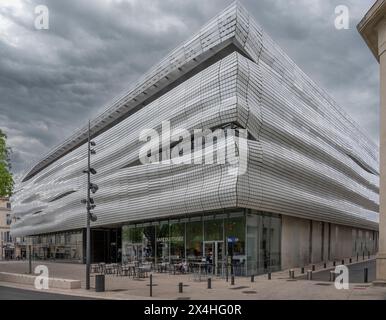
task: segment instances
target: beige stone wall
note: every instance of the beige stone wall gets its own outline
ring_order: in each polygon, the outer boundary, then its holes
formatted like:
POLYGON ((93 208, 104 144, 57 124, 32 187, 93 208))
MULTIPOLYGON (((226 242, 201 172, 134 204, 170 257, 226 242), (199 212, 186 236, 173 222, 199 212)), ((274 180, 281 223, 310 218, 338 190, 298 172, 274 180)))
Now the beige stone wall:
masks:
POLYGON ((7 208, 7 203, 8 203, 7 199, 3 198, 0 198, 0 229, 5 229, 9 230, 9 227, 6 222, 6 215, 10 213, 10 209, 7 208))
POLYGON ((311 263, 319 263, 324 261, 328 261, 346 259, 356 256, 357 251, 361 257, 363 252, 367 255, 369 250, 373 255, 376 251, 376 243, 374 237, 374 231, 370 230, 364 230, 341 225, 330 224, 330 237, 329 234, 329 223, 298 218, 282 215, 281 259, 282 269, 305 266, 311 263), (330 259, 328 258, 330 252, 330 259))
POLYGON ((380 149, 380 193, 379 226, 380 233, 379 236, 379 253, 377 259, 376 276, 377 280, 386 283, 386 220, 385 216, 386 212, 386 148, 386 124, 385 120, 386 114, 386 20, 384 17, 378 24, 377 28, 378 30, 378 52, 380 64, 380 120, 380 139, 379 143, 380 149))
POLYGON ((3 245, 5 245, 4 238, 3 239, 5 232, 10 232, 10 227, 11 226, 7 225, 7 221, 6 216, 10 213, 10 209, 7 208, 8 199, 6 198, 0 198, 0 259, 1 261, 4 256, 4 252, 3 245))
POLYGON ((329 235, 328 237, 329 231, 329 223, 325 222, 323 222, 324 226, 324 238, 323 240, 324 244, 323 249, 324 247, 323 254, 323 259, 324 261, 328 261, 329 259, 329 235))
POLYGON ((314 263, 318 262, 322 260, 322 247, 323 249, 322 242, 323 244, 322 238, 322 234, 323 222, 316 221, 312 221, 312 238, 311 245, 312 243, 311 250, 311 262, 314 263))
POLYGON ((309 243, 310 221, 303 219, 287 216, 282 216, 281 260, 282 268, 285 269, 291 267, 295 267, 303 265, 308 264, 309 258, 309 243))

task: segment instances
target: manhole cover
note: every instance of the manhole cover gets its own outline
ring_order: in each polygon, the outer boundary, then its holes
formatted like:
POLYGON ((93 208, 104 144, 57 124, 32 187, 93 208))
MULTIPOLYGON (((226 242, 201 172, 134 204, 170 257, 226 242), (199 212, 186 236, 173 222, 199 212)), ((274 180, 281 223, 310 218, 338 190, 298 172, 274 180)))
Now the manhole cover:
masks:
POLYGON ((357 285, 354 287, 361 288, 367 288, 371 286, 369 285, 357 285))
POLYGON ((257 292, 252 290, 248 290, 246 291, 242 291, 242 293, 249 294, 256 294, 257 292))
POLYGON ((332 284, 328 283, 315 283, 315 285, 324 286, 329 286, 332 284))
POLYGON ((248 286, 239 286, 237 287, 232 287, 228 289, 236 290, 248 288, 248 286))
POLYGON ((189 300, 192 298, 188 297, 178 297, 177 300, 189 300))
POLYGON ((114 289, 112 290, 108 290, 114 292, 118 292, 129 291, 126 289, 114 289))

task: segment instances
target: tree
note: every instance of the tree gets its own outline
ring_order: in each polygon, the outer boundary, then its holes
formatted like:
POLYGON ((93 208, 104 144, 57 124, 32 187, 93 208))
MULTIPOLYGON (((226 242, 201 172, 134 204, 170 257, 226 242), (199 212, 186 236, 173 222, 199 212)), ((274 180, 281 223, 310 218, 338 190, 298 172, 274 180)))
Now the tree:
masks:
POLYGON ((7 137, 5 133, 4 134, 0 128, 0 197, 7 197, 12 194, 13 184, 14 184, 12 175, 10 171, 11 169, 10 159, 11 149, 7 146, 6 141, 7 137))

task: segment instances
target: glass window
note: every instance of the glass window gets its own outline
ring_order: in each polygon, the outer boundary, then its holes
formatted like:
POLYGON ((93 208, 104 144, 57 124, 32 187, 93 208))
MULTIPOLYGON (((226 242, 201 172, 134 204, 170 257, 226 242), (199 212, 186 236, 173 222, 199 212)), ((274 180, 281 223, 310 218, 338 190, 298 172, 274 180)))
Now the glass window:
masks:
POLYGON ((10 214, 6 214, 6 224, 9 225, 10 225, 12 221, 11 216, 10 214))
POLYGON ((71 233, 65 233, 65 244, 71 244, 71 233))
POLYGON ((166 220, 166 222, 161 222, 160 225, 156 226, 157 246, 157 262, 168 262, 169 260, 169 224, 166 220))
POLYGON ((138 261, 142 259, 143 231, 143 227, 126 226, 122 226, 122 258, 123 262, 138 261))
POLYGON ((144 227, 124 226, 122 228, 122 258, 123 262, 138 261, 154 261, 155 255, 155 247, 156 243, 155 234, 155 225, 149 225, 144 227))
POLYGON ((64 232, 55 234, 36 236, 27 239, 32 242, 32 254, 35 259, 46 259, 69 260, 80 262, 83 260, 83 230, 78 230, 80 231, 64 232))
POLYGON ((148 226, 143 228, 143 249, 142 260, 149 261, 153 261, 154 263, 155 253, 155 226, 148 226))
POLYGON ((280 216, 272 215, 270 218, 270 258, 269 267, 270 265, 272 271, 280 270, 281 264, 281 218, 280 216))
POLYGON ((132 243, 142 243, 143 237, 143 228, 139 227, 137 228, 130 228, 129 231, 129 242, 132 243))
POLYGON ((226 236, 228 240, 228 257, 230 258, 233 265, 235 275, 244 275, 246 262, 245 245, 245 216, 235 217, 228 218, 225 222, 225 230, 226 236))
POLYGON ((223 231, 224 233, 223 224, 223 219, 217 219, 216 221, 214 216, 210 216, 212 217, 205 217, 204 224, 204 240, 207 241, 216 241, 223 240, 223 231))
POLYGON ((273 271, 280 270, 281 264, 281 217, 277 215, 260 212, 254 210, 250 210, 247 216, 247 264, 248 274, 257 274, 265 272, 269 269, 273 271))
POLYGON ((189 221, 186 225, 186 246, 187 246, 186 250, 187 258, 190 259, 195 259, 202 258, 203 224, 201 220, 201 219, 198 221, 189 221))
POLYGON ((245 255, 245 218, 243 217, 237 217, 233 218, 230 218, 226 220, 225 225, 225 230, 227 238, 234 240, 233 253, 235 255, 245 255))
POLYGON ((260 259, 259 240, 259 226, 261 222, 261 217, 255 214, 248 214, 247 217, 247 268, 250 274, 254 274, 263 273, 263 268, 259 264, 260 259))
POLYGON ((170 226, 170 254, 171 260, 180 260, 185 258, 185 223, 179 223, 175 222, 177 223, 171 223, 170 226))

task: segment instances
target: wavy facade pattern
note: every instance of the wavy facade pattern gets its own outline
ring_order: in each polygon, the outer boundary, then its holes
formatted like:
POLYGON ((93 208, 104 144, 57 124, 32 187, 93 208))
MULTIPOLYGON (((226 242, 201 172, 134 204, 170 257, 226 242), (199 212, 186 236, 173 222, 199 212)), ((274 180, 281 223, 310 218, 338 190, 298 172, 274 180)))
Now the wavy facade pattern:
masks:
MULTIPOLYGON (((92 159, 92 166, 99 172, 91 178, 100 186, 94 197, 97 206, 94 211, 98 218, 93 227, 156 219, 226 208, 246 208, 290 216, 373 230, 377 230, 379 198, 378 153, 376 146, 335 102, 293 63, 289 58, 267 35, 240 4, 236 2, 213 19, 195 35, 172 52, 138 81, 131 90, 118 99, 102 114, 90 122, 97 152, 92 159), (152 128, 160 131, 162 121, 170 121, 172 128, 217 128, 231 124, 249 131, 247 173, 239 176, 228 174, 229 164, 197 165, 139 164, 138 159, 141 143, 138 138, 142 129, 152 128)), ((86 167, 87 154, 85 141, 88 130, 85 126, 45 156, 34 166, 28 170, 18 185, 12 199, 14 216, 17 220, 12 226, 13 236, 21 236, 84 228, 86 215, 81 201, 86 194, 86 177, 82 172, 86 167)))

